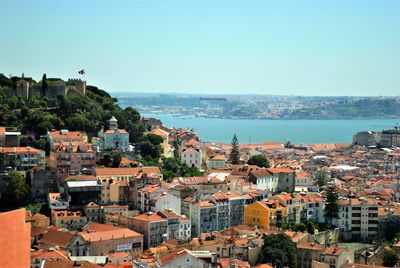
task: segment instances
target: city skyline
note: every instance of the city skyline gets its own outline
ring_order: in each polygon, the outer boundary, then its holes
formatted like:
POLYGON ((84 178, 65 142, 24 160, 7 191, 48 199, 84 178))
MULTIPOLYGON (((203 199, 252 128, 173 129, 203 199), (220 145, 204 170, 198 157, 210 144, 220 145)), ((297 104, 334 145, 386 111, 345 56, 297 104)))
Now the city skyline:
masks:
POLYGON ((375 2, 371 1, 254 1, 250 3, 242 1, 195 2, 173 1, 121 1, 117 3, 97 2, 95 6, 88 2, 58 2, 44 1, 39 4, 26 1, 18 2, 6 1, 0 14, 4 22, 9 22, 12 27, 5 27, 1 38, 0 69, 4 74, 21 75, 21 70, 27 75, 40 79, 45 69, 48 77, 78 77, 78 69, 86 69, 85 79, 91 84, 97 85, 112 93, 131 92, 242 94, 325 96, 398 96, 400 85, 400 63, 397 59, 400 53, 400 19, 397 15, 400 5, 398 1, 375 2))

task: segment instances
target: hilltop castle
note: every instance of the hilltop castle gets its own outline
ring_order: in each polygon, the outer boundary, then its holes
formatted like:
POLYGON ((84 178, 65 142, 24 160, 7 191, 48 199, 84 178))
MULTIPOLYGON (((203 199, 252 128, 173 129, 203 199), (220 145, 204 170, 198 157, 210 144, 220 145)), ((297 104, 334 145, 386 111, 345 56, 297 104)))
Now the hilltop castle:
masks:
POLYGON ((15 81, 15 83, 11 86, 5 87, 5 92, 8 97, 16 96, 20 97, 25 100, 29 99, 35 95, 41 95, 46 96, 49 98, 55 98, 60 95, 65 96, 74 94, 81 95, 85 95, 86 91, 86 81, 79 79, 70 79, 66 82, 61 79, 55 78, 51 78, 46 80, 46 87, 42 87, 42 81, 37 82, 31 78, 26 78, 22 77, 15 81))

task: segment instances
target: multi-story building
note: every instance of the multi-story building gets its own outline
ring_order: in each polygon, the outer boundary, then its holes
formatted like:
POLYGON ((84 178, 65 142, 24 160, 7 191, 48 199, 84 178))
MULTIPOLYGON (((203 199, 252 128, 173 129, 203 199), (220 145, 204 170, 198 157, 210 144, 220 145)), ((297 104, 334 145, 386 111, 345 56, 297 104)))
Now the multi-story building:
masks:
POLYGON ((4 169, 10 167, 16 170, 28 170, 34 167, 41 166, 45 166, 45 152, 31 147, 0 147, 0 166, 4 169))
POLYGON ((182 216, 177 214, 170 210, 164 210, 157 213, 162 217, 168 220, 167 235, 167 239, 174 239, 174 238, 181 241, 188 241, 191 237, 191 226, 190 219, 185 216, 182 216))
POLYGON ((244 221, 246 225, 253 226, 257 226, 257 227, 269 230, 272 229, 279 228, 285 223, 287 223, 287 208, 283 206, 276 200, 270 200, 266 200, 258 201, 252 204, 248 205, 244 208, 244 221))
POLYGON ((218 231, 218 223, 217 219, 218 215, 218 209, 216 205, 212 202, 208 200, 203 201, 199 201, 191 205, 190 214, 191 212, 191 219, 192 229, 191 231, 193 236, 198 236, 202 233, 209 233, 213 231, 218 231))
POLYGON ((70 206, 78 206, 80 207, 88 203, 93 202, 97 203, 100 202, 101 188, 100 182, 96 178, 95 176, 85 176, 80 175, 76 176, 70 176, 60 182, 60 188, 62 192, 67 193, 70 198, 70 206))
POLYGON ((55 144, 50 153, 50 167, 57 172, 65 174, 78 173, 85 169, 90 170, 94 169, 96 162, 96 153, 93 149, 91 144, 83 142, 64 142, 55 144))
POLYGON ((300 194, 296 194, 282 193, 273 196, 269 199, 274 200, 276 200, 283 206, 287 208, 288 214, 288 222, 292 223, 300 223, 301 219, 301 217, 304 205, 300 194))
POLYGON ((345 239, 359 240, 364 241, 371 241, 377 237, 378 231, 379 218, 378 213, 378 205, 374 199, 361 197, 357 198, 342 199, 338 201, 339 209, 339 218, 334 220, 334 224, 341 230, 345 239))
POLYGON ((331 247, 327 247, 324 251, 321 256, 321 262, 325 263, 329 265, 329 268, 338 268, 347 263, 353 263, 354 261, 354 252, 351 252, 351 249, 348 250, 342 247, 338 247, 332 246, 331 247))
POLYGON ((0 127, 0 147, 18 147, 20 146, 19 137, 21 134, 21 132, 11 131, 7 131, 5 127, 0 127))
POLYGON ((150 247, 158 246, 167 239, 168 235, 168 220, 162 217, 156 213, 151 212, 147 212, 147 213, 132 217, 128 218, 128 228, 144 235, 144 248, 146 249, 150 247))
POLYGON ((79 131, 71 131, 64 129, 62 130, 56 130, 48 131, 47 134, 47 139, 50 145, 50 149, 53 149, 55 144, 65 143, 78 142, 88 142, 88 138, 87 134, 79 131))
POLYGON ((296 174, 294 170, 287 168, 268 168, 268 171, 274 176, 278 176, 278 191, 294 192, 295 190, 295 176, 296 174))
POLYGON ((388 130, 383 130, 381 136, 381 146, 385 147, 400 146, 400 131, 399 127, 395 127, 394 129, 388 130))
POLYGON ((31 188, 31 199, 37 202, 41 202, 46 201, 46 199, 53 188, 53 173, 49 170, 42 166, 39 167, 31 168, 27 174, 27 177, 30 182, 31 188))
POLYGON ((222 154, 211 157, 208 161, 208 169, 212 169, 221 168, 225 167, 226 161, 226 159, 225 155, 222 154))
POLYGON ((129 133, 124 129, 118 129, 118 121, 113 115, 109 122, 109 129, 107 130, 101 129, 98 133, 98 138, 92 140, 94 146, 97 147, 100 151, 107 150, 124 150, 128 149, 129 145, 129 133))
POLYGON ((51 210, 65 210, 69 208, 70 197, 65 193, 49 193, 48 196, 48 203, 51 210))
POLYGON ((90 223, 86 230, 80 233, 73 239, 68 248, 68 250, 72 256, 105 256, 110 253, 123 252, 127 252, 133 255, 139 255, 143 250, 143 235, 124 227, 119 227, 110 225, 95 223, 90 223))
POLYGON ((302 242, 304 243, 300 243, 297 245, 298 263, 298 267, 301 268, 311 268, 312 266, 312 262, 315 261, 320 261, 320 257, 324 250, 324 245, 316 243, 302 242))
POLYGON ((324 210, 325 206, 325 202, 323 196, 319 193, 310 193, 308 194, 302 194, 301 197, 302 201, 304 204, 301 217, 303 221, 304 220, 312 219, 319 223, 324 223, 326 219, 325 218, 325 214, 324 210))
MULTIPOLYGON (((217 220, 218 230, 223 230, 227 228, 243 224, 243 217, 245 202, 243 197, 237 193, 229 193, 217 192, 210 196, 209 200, 214 203, 217 207, 217 220)), ((207 199, 207 196, 203 198, 203 199, 207 199)))
POLYGON ((103 211, 101 206, 93 202, 91 202, 83 206, 83 210, 88 220, 89 221, 102 222, 103 220, 103 211))
POLYGON ((255 170, 250 172, 249 177, 249 181, 255 184, 256 184, 257 189, 264 190, 268 191, 272 193, 276 192, 278 189, 279 176, 276 174, 271 173, 268 169, 262 168, 261 169, 255 170))
POLYGON ((77 210, 52 210, 51 213, 51 219, 52 225, 64 228, 71 230, 76 230, 83 227, 87 224, 88 221, 86 216, 84 215, 83 211, 77 210))
POLYGON ((186 164, 190 167, 195 167, 199 170, 202 170, 202 153, 200 149, 190 146, 190 147, 185 148, 181 153, 181 161, 186 164))
POLYGON ((152 134, 154 134, 159 136, 163 138, 163 142, 161 144, 163 157, 164 155, 166 158, 175 156, 174 155, 174 148, 170 143, 170 136, 169 132, 164 129, 163 129, 160 127, 156 127, 149 132, 152 134))

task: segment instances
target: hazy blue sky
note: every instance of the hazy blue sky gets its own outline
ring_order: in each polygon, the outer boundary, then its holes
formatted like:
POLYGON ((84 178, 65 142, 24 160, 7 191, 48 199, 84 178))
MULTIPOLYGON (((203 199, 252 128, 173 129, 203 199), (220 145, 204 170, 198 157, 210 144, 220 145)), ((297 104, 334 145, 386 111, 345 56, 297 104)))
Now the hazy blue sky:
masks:
POLYGON ((191 0, 173 1, 165 0, 71 1, 36 1, 0 0, 0 73, 18 75, 22 72, 39 80, 45 71, 48 77, 75 77, 80 68, 86 69, 86 78, 90 84, 94 84, 110 91, 221 93, 248 93, 314 95, 400 95, 400 1, 337 0, 294 1, 242 0, 191 0))

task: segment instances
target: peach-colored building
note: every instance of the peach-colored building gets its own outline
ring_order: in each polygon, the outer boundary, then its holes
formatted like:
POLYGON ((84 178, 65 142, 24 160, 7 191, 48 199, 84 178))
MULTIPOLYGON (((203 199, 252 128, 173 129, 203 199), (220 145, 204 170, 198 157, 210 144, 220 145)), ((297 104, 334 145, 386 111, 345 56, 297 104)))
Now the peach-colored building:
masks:
POLYGON ((39 166, 45 166, 45 152, 31 147, 0 147, 0 166, 7 167, 12 167, 18 170, 27 170, 34 167, 39 166))
POLYGON ((59 130, 53 130, 49 132, 47 132, 47 138, 49 142, 51 147, 50 148, 52 149, 54 144, 56 144, 66 142, 88 142, 88 137, 86 133, 81 132, 77 131, 59 130))
POLYGON ((88 169, 94 169, 96 162, 96 154, 93 149, 91 144, 84 142, 61 142, 63 143, 54 144, 54 147, 50 153, 50 167, 55 170, 61 173, 69 173, 78 172, 85 168, 88 169))
POLYGON ((21 209, 2 213, 0 213, 0 267, 30 267, 30 254, 31 232, 31 224, 26 222, 26 209, 21 209))

